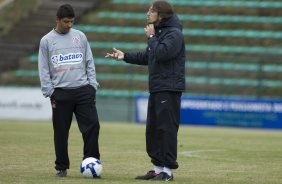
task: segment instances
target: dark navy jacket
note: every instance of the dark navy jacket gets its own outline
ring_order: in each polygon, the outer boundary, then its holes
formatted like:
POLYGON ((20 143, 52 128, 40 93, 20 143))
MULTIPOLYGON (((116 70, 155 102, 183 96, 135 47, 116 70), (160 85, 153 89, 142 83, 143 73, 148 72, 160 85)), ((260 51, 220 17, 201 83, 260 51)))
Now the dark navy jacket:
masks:
POLYGON ((174 15, 166 21, 159 24, 155 29, 155 36, 148 39, 148 46, 144 52, 127 52, 124 57, 124 61, 128 63, 140 65, 148 65, 149 73, 149 92, 151 93, 164 91, 183 92, 185 89, 185 46, 181 23, 176 15, 174 15))

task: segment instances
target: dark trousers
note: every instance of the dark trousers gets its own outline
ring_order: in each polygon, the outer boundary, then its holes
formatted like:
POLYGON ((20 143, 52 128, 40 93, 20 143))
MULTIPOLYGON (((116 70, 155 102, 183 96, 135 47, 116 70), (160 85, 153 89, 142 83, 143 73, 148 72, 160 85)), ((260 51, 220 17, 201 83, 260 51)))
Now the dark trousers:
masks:
POLYGON ((180 117, 180 110, 181 92, 161 92, 157 93, 151 93, 149 97, 148 105, 148 109, 146 131, 146 144, 147 152, 151 159, 151 161, 154 165, 163 167, 167 167, 171 169, 175 169, 178 168, 177 157, 177 136, 179 127, 180 117))
POLYGON ((71 125, 73 114, 74 113, 76 117, 79 129, 82 134, 84 144, 83 153, 83 159, 89 157, 94 157, 100 159, 99 147, 98 142, 99 132, 100 126, 96 106, 96 90, 92 86, 88 85, 75 89, 61 89, 57 88, 54 92, 51 97, 51 101, 53 116, 54 141, 56 157, 55 164, 55 169, 60 170, 64 170, 69 168, 70 164, 68 153, 68 142, 69 132, 71 125))

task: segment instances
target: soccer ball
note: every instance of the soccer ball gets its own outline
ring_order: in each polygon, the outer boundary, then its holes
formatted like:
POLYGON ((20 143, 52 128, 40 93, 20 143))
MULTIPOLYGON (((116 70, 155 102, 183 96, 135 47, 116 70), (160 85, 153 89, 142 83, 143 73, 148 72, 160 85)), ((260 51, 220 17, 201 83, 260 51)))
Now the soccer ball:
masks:
POLYGON ((94 178, 100 176, 102 172, 103 168, 101 161, 93 157, 90 157, 83 160, 80 166, 80 171, 83 177, 90 178, 94 178))

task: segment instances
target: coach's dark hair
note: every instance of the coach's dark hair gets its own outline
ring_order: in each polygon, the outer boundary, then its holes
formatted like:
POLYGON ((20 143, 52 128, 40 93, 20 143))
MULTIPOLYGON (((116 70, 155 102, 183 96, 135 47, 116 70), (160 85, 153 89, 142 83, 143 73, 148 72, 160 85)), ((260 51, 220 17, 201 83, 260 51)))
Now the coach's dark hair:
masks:
POLYGON ((58 8, 56 16, 58 16, 56 17, 60 19, 65 18, 71 18, 75 17, 75 15, 73 7, 69 4, 64 4, 62 5, 58 8))
POLYGON ((159 15, 165 20, 171 17, 174 13, 174 11, 172 5, 168 2, 164 0, 157 0, 152 3, 152 9, 157 12, 158 12, 159 15))

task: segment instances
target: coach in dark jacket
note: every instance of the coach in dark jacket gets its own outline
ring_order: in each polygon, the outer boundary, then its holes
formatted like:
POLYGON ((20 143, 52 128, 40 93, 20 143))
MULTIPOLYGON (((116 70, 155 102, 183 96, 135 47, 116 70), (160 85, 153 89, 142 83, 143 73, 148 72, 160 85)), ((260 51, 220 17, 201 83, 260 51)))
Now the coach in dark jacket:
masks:
POLYGON ((184 39, 182 33, 182 27, 178 18, 175 14, 169 18, 155 27, 155 33, 150 35, 148 41, 148 46, 145 52, 125 53, 124 60, 128 63, 142 65, 148 65, 149 69, 149 89, 151 93, 155 92, 168 91, 176 91, 180 92, 184 91, 185 87, 185 46, 184 39))
POLYGON ((177 156, 177 137, 180 119, 180 106, 182 92, 185 90, 185 47, 184 38, 182 32, 182 27, 177 16, 173 11, 172 7, 167 1, 154 1, 147 14, 147 19, 148 25, 144 28, 148 41, 148 46, 144 52, 123 52, 114 48, 112 53, 107 53, 106 57, 112 57, 118 60, 123 60, 128 63, 140 65, 148 65, 149 73, 149 90, 150 94, 148 104, 148 109, 146 131, 146 144, 147 152, 150 157, 153 164, 154 168, 144 175, 135 177, 136 179, 153 180, 163 180, 167 181, 173 179, 172 169, 178 169, 177 156))

